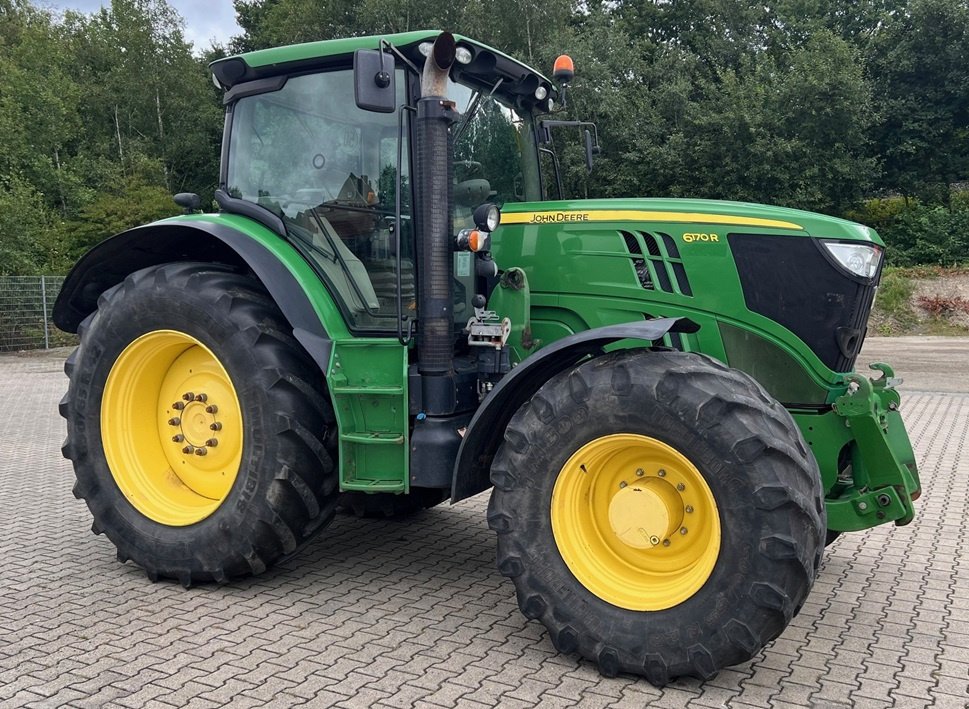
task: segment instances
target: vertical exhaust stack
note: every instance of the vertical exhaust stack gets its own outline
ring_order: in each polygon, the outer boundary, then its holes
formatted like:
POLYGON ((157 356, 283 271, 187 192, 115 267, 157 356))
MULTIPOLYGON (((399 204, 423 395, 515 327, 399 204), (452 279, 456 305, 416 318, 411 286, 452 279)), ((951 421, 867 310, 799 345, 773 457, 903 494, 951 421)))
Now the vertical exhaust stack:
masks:
POLYGON ((450 127, 457 117, 453 104, 445 97, 449 70, 455 59, 455 40, 449 32, 438 35, 424 66, 421 83, 421 97, 417 105, 415 140, 416 227, 419 289, 418 296, 418 369, 424 380, 424 400, 427 413, 450 413, 453 408, 453 313, 452 202, 453 143, 450 127))

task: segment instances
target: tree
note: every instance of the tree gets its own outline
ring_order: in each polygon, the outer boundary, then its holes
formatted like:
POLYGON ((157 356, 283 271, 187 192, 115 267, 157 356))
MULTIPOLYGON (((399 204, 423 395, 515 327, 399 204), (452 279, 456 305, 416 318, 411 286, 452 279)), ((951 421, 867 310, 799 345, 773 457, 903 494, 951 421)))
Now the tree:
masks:
POLYGON ((950 183, 969 178, 969 70, 965 59, 969 54, 969 4, 947 0, 911 0, 905 12, 895 15, 872 45, 869 67, 874 86, 875 107, 880 119, 873 133, 883 159, 885 174, 882 184, 884 189, 919 196, 928 201, 948 203, 950 183))

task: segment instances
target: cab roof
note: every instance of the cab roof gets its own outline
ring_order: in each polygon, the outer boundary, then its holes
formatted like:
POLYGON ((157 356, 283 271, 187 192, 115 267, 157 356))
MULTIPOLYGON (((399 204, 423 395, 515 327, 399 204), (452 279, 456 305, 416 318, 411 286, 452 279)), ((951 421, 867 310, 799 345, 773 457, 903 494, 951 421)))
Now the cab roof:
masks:
MULTIPOLYGON (((334 39, 272 48, 235 55, 215 61, 209 66, 220 85, 226 90, 244 82, 324 68, 349 62, 354 51, 361 49, 378 49, 383 41, 390 43, 419 68, 423 65, 424 57, 418 49, 422 43, 432 41, 440 34, 440 30, 427 29, 403 33, 334 39)), ((497 93, 514 98, 523 97, 537 103, 533 96, 539 86, 545 86, 549 96, 554 95, 554 86, 551 80, 536 70, 494 48, 461 35, 454 34, 456 43, 469 49, 473 59, 466 65, 456 63, 452 69, 452 78, 473 86, 490 90, 500 77, 503 81, 497 93)))

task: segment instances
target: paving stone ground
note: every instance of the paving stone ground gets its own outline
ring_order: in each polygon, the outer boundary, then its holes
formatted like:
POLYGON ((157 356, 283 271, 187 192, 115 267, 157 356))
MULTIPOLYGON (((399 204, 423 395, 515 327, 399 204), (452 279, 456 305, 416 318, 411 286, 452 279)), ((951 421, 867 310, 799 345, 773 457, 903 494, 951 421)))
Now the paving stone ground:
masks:
POLYGON ((662 691, 633 676, 605 680, 588 664, 556 653, 542 625, 520 616, 511 584, 494 569, 495 540, 485 523, 486 494, 452 507, 443 505, 406 522, 338 519, 326 533, 281 567, 247 582, 185 590, 173 583, 150 583, 134 565, 117 563, 111 543, 91 534, 88 509, 71 495, 73 473, 58 451, 66 430, 55 408, 67 385, 58 354, 43 356, 0 356, 0 647, 0 706, 157 707, 343 706, 348 707, 567 707, 966 707, 969 702, 969 538, 967 520, 969 461, 969 395, 909 392, 902 407, 920 461, 924 491, 916 522, 905 528, 884 527, 843 537, 830 547, 813 592, 790 628, 749 663, 723 671, 710 682, 680 681, 662 691))

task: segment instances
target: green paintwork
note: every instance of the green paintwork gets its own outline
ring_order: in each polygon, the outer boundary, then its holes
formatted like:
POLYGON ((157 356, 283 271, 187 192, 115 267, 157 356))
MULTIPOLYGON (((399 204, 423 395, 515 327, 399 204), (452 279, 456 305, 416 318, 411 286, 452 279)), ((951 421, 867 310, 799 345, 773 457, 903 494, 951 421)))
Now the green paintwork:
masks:
POLYGON ((409 491, 409 432, 407 378, 407 350, 395 340, 371 338, 355 338, 336 342, 327 376, 328 385, 334 404, 339 434, 339 454, 341 490, 405 493, 409 491))
MULTIPOLYGON (((801 368, 816 388, 828 390, 827 403, 832 403, 843 387, 843 376, 828 369, 808 346, 774 321, 748 310, 726 236, 731 231, 768 234, 786 233, 806 238, 819 237, 861 241, 883 245, 875 231, 848 221, 792 209, 721 201, 660 199, 612 200, 511 203, 503 209, 503 222, 512 214, 541 211, 579 213, 640 210, 650 212, 699 213, 784 221, 802 227, 798 230, 712 224, 699 221, 687 223, 668 221, 599 221, 538 224, 506 224, 493 234, 495 259, 503 269, 515 265, 526 272, 531 290, 534 336, 546 343, 580 330, 642 318, 644 314, 689 317, 702 326, 697 338, 698 350, 727 361, 717 323, 723 322, 747 329, 778 346, 801 368), (681 258, 670 258, 663 249, 662 257, 646 260, 655 284, 657 268, 665 268, 675 291, 644 290, 635 275, 630 255, 617 235, 618 230, 668 233, 673 237, 681 258), (671 268, 675 262, 683 262, 694 288, 692 297, 677 292, 671 268), (712 233, 720 237, 718 242, 684 242, 683 234, 712 233)), ((642 254, 649 253, 641 243, 642 254)))
POLYGON ((510 268, 503 274, 489 301, 488 306, 511 321, 511 331, 507 343, 511 349, 511 363, 519 363, 543 344, 533 338, 531 323, 531 313, 530 290, 525 272, 517 268, 510 268))
POLYGON ((334 300, 326 289, 321 287, 319 279, 303 257, 287 242, 278 235, 261 224, 243 216, 221 213, 217 214, 203 214, 183 215, 164 220, 159 223, 212 222, 222 224, 245 234, 265 247, 281 261, 301 285, 330 337, 335 340, 348 339, 351 335, 334 300))
MULTIPOLYGON (((270 48, 224 58, 212 63, 213 65, 235 58, 241 59, 251 68, 258 69, 317 59, 327 59, 350 55, 358 49, 377 49, 382 39, 397 47, 404 48, 425 41, 431 41, 441 34, 441 30, 419 30, 410 32, 329 40, 270 48)), ((462 35, 454 34, 456 42, 463 43, 492 52, 519 64, 525 72, 535 74, 548 83, 552 83, 539 72, 499 50, 462 35)))
POLYGON ((913 452, 899 412, 900 397, 892 387, 893 373, 888 365, 876 362, 871 368, 882 373, 881 377, 872 379, 856 374, 849 375, 849 390, 835 401, 834 410, 851 430, 858 452, 852 459, 854 485, 840 494, 836 501, 829 502, 829 528, 841 531, 850 531, 868 527, 866 516, 875 515, 875 524, 887 521, 906 524, 914 518, 911 496, 921 490, 913 452), (855 495, 859 490, 865 490, 864 495, 855 495))

